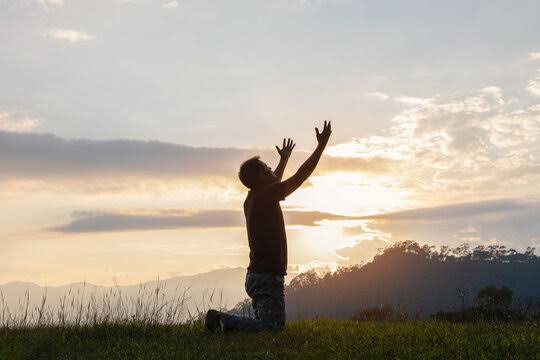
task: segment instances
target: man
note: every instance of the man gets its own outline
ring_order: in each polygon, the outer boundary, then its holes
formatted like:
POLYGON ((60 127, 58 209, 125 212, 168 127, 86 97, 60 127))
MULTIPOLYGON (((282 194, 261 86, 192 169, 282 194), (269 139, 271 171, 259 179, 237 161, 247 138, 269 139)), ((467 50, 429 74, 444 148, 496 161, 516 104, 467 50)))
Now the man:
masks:
POLYGON ((257 157, 252 158, 244 162, 240 167, 239 176, 241 181, 249 190, 244 206, 250 251, 250 260, 245 285, 246 291, 252 300, 255 318, 242 317, 223 313, 215 310, 208 310, 206 317, 206 326, 208 330, 215 331, 220 330, 224 331, 245 330, 255 332, 263 330, 281 331, 285 324, 284 279, 287 267, 287 242, 283 216, 279 202, 283 200, 302 185, 314 171, 331 135, 331 123, 325 121, 323 131, 315 128, 318 145, 309 158, 305 161, 294 175, 285 181, 281 181, 288 160, 295 145, 290 139, 284 141, 281 149, 276 146, 281 159, 275 171, 274 171, 257 157))

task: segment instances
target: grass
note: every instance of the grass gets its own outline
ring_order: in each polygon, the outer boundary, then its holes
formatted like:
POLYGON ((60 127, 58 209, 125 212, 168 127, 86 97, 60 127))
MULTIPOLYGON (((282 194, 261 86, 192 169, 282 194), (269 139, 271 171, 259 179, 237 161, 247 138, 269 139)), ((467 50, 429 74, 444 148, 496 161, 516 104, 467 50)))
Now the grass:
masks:
POLYGON ((159 280, 155 288, 140 287, 135 296, 128 296, 119 289, 113 288, 104 293, 87 293, 85 287, 73 291, 69 289, 59 300, 57 307, 50 304, 46 293, 38 303, 31 302, 28 293, 10 310, 0 291, 0 359, 239 359, 528 359, 540 359, 540 327, 537 322, 497 323, 478 322, 462 324, 445 322, 440 320, 412 321, 363 321, 323 319, 290 322, 285 330, 278 334, 265 332, 257 334, 237 333, 215 334, 205 332, 200 319, 209 307, 221 309, 222 298, 213 289, 196 302, 188 296, 188 289, 181 291, 177 288, 167 297, 159 280))
POLYGON ((0 359, 315 359, 540 359, 540 328, 538 324, 516 323, 476 323, 460 324, 432 321, 388 322, 364 322, 322 319, 320 320, 290 322, 284 332, 277 334, 265 332, 257 334, 237 333, 215 334, 205 332, 200 322, 181 325, 169 325, 133 322, 122 324, 100 324, 92 326, 64 326, 0 329, 0 359))
POLYGON ((10 308, 1 289, 0 292, 0 328, 63 327, 71 327, 92 326, 105 323, 128 323, 133 322, 169 325, 183 323, 190 323, 200 318, 210 308, 225 310, 223 303, 222 292, 215 289, 209 289, 203 292, 199 300, 192 299, 189 295, 190 288, 179 289, 179 285, 171 292, 165 294, 164 283, 158 279, 152 288, 144 284, 138 286, 136 294, 128 295, 124 293, 120 287, 112 287, 101 293, 91 290, 87 293, 86 282, 80 287, 75 290, 70 287, 57 299, 57 305, 50 304, 50 300, 46 289, 36 305, 30 298, 29 291, 26 290, 23 297, 18 299, 18 304, 14 308, 10 308))

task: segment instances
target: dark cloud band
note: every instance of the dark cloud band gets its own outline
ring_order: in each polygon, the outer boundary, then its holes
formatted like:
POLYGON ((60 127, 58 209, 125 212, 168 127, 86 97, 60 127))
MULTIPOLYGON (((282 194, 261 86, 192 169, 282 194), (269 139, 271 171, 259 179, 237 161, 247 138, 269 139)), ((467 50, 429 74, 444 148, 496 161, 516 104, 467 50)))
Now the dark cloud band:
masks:
MULTIPOLYGON (((96 178, 123 176, 156 177, 186 177, 211 176, 235 178, 241 162, 255 155, 259 155, 272 166, 278 159, 274 150, 266 150, 227 148, 214 148, 196 147, 153 141, 125 140, 110 140, 104 141, 80 139, 68 140, 50 134, 14 133, 0 131, 0 178, 37 178, 41 179, 96 178)), ((321 163, 321 171, 351 171, 382 172, 387 164, 384 160, 330 157, 325 157, 321 163)), ((307 157, 306 153, 296 152, 291 159, 290 167, 297 167, 307 157)))
POLYGON ((538 207, 538 202, 526 202, 513 199, 499 199, 493 200, 465 203, 453 204, 435 207, 423 208, 372 215, 360 217, 363 219, 370 220, 391 220, 395 221, 404 220, 445 220, 457 218, 468 218, 475 216, 501 214, 525 210, 538 207))
MULTIPOLYGON (((71 222, 47 230, 65 233, 84 233, 129 231, 158 230, 182 228, 220 228, 241 227, 245 225, 244 215, 241 211, 229 210, 211 210, 192 212, 184 210, 180 211, 167 211, 154 214, 132 214, 109 212, 73 212, 71 222)), ((315 211, 284 211, 285 220, 288 225, 316 226, 318 221, 327 220, 352 220, 356 217, 345 216, 315 211)))

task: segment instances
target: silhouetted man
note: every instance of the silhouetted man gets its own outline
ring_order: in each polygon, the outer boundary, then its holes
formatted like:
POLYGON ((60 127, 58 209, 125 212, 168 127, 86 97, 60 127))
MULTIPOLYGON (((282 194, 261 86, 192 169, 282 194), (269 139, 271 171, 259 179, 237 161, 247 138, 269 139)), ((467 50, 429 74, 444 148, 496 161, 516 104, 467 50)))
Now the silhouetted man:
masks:
POLYGON ((277 167, 274 171, 256 156, 244 162, 240 167, 239 176, 241 181, 249 190, 244 206, 250 251, 250 261, 245 283, 245 288, 252 301, 255 318, 242 317, 228 314, 213 310, 208 311, 206 317, 206 326, 208 330, 215 331, 219 330, 226 331, 243 330, 252 331, 271 330, 278 331, 282 330, 285 324, 284 279, 287 267, 287 244, 284 220, 279 202, 283 200, 302 185, 314 171, 331 135, 331 123, 325 121, 322 133, 315 127, 318 144, 315 150, 294 175, 285 181, 281 181, 284 170, 295 144, 289 139, 284 139, 282 149, 276 147, 281 158, 277 167))

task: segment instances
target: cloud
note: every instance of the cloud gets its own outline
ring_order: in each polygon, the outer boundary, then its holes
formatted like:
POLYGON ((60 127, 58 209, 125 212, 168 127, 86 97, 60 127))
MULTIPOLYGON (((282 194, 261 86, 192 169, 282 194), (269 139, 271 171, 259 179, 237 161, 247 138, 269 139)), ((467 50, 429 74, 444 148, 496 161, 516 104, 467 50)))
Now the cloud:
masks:
POLYGON ((325 156, 316 169, 318 173, 339 172, 364 172, 374 174, 383 174, 387 172, 396 165, 396 162, 391 159, 376 157, 367 159, 363 158, 332 156, 325 156))
MULTIPOLYGON (((171 209, 173 210, 149 211, 126 211, 122 212, 102 211, 76 211, 72 213, 72 220, 66 224, 53 227, 47 230, 64 233, 84 233, 130 231, 155 230, 186 228, 217 228, 240 227, 246 226, 243 212, 234 210, 202 210, 196 211, 184 209, 171 209)), ((317 226, 317 223, 323 220, 340 220, 354 219, 356 218, 315 211, 299 211, 289 210, 283 212, 287 225, 317 226)))
POLYGON ((468 225, 468 226, 458 231, 454 236, 455 238, 459 239, 460 242, 467 243, 476 243, 481 242, 481 235, 480 230, 476 227, 472 225, 468 225))
POLYGON ((532 94, 536 96, 540 96, 540 70, 537 70, 537 73, 535 77, 529 80, 527 87, 527 90, 532 94))
POLYGON ((240 163, 251 155, 253 151, 229 148, 211 148, 193 147, 153 141, 123 140, 112 140, 98 141, 82 139, 68 140, 48 134, 17 134, 0 132, 0 159, 3 165, 3 171, 0 176, 6 176, 31 178, 70 177, 105 177, 128 176, 156 177, 169 176, 173 177, 182 176, 202 176, 209 175, 235 177, 240 163))
POLYGON ((330 272, 336 271, 338 267, 338 263, 335 261, 329 261, 313 260, 305 264, 297 264, 293 265, 293 271, 296 267, 297 273, 301 273, 309 271, 314 271, 320 275, 330 272))
POLYGON ((57 40, 66 41, 72 43, 95 40, 97 37, 94 35, 90 34, 80 31, 68 29, 54 28, 47 30, 44 35, 52 38, 57 40))
POLYGON ((540 60, 540 52, 535 52, 530 54, 529 59, 531 61, 535 61, 540 60))
POLYGON ((389 95, 386 94, 381 92, 369 92, 364 95, 374 97, 384 100, 385 100, 389 99, 389 95))
MULTIPOLYGON (((420 106, 429 104, 434 101, 434 98, 426 98, 414 97, 402 95, 403 96, 398 96, 392 97, 392 101, 393 100, 397 102, 402 103, 413 106, 420 106)), ((369 92, 364 95, 378 98, 383 100, 387 100, 391 98, 390 96, 382 92, 369 92)))
POLYGON ((197 212, 179 211, 175 214, 137 214, 105 212, 74 212, 72 215, 73 220, 64 225, 54 227, 48 230, 59 232, 68 233, 80 233, 103 232, 126 231, 153 230, 183 228, 216 228, 238 226, 242 220, 241 213, 237 211, 221 210, 213 210, 211 211, 197 212))
POLYGON ((359 218, 355 216, 349 216, 333 214, 324 212, 314 211, 301 211, 287 210, 283 212, 287 225, 295 225, 312 226, 316 226, 318 222, 325 220, 354 220, 359 218))
POLYGON ((495 242, 515 247, 538 246, 540 235, 540 224, 537 217, 540 212, 540 200, 536 199, 523 200, 517 199, 500 199, 488 201, 469 202, 386 213, 363 217, 364 220, 369 220, 369 227, 391 235, 394 240, 413 239, 422 242, 441 245, 454 245, 466 242, 476 245, 495 242))
MULTIPOLYGON (((540 104, 518 107, 516 102, 508 100, 500 87, 491 86, 467 94, 459 93, 449 96, 435 96, 425 99, 397 97, 393 98, 412 105, 393 117, 391 127, 380 134, 362 137, 330 148, 328 153, 366 159, 392 160, 392 166, 387 166, 385 175, 395 191, 410 191, 409 201, 419 207, 413 210, 390 212, 362 217, 361 225, 342 229, 345 234, 359 241, 378 239, 390 241, 411 239, 426 243, 455 245, 467 241, 477 244, 497 242, 516 247, 539 246, 540 226, 537 215, 540 211, 537 185, 540 180, 540 104), (426 206, 423 204, 440 204, 451 203, 443 206, 426 206), (479 200, 472 203, 469 199, 479 200)), ((532 79, 528 90, 534 92, 537 85, 532 79)))
POLYGON ((409 105, 418 106, 422 106, 429 105, 435 99, 431 98, 423 98, 407 96, 396 96, 398 97, 394 97, 394 100, 398 102, 404 103, 409 105))
POLYGON ((164 3, 160 6, 163 8, 168 9, 175 9, 179 6, 178 1, 170 1, 168 2, 164 3))
MULTIPOLYGON (((49 134, 23 134, 0 131, 0 162, 2 166, 1 178, 52 179, 61 179, 74 178, 91 180, 97 178, 113 178, 121 176, 144 178, 169 177, 185 177, 189 178, 203 176, 236 179, 239 166, 245 160, 255 155, 259 155, 271 165, 278 160, 274 149, 258 150, 252 149, 195 147, 155 141, 123 140, 108 140, 104 141, 80 139, 68 140, 49 134)), ((389 160, 346 158, 325 156, 321 161, 321 171, 353 171, 380 172, 392 164, 389 160)), ((308 154, 303 152, 295 152, 290 162, 289 169, 297 167, 304 161, 308 154)))
POLYGON ((48 10, 49 7, 63 7, 65 3, 64 0, 35 0, 37 4, 42 6, 45 10, 48 10))
POLYGON ((339 256, 346 258, 348 263, 355 263, 368 262, 372 260, 377 253, 379 249, 384 248, 390 243, 386 241, 378 238, 370 240, 361 240, 357 242, 354 246, 348 247, 339 248, 335 250, 336 254, 339 256))
POLYGON ((494 200, 466 203, 452 204, 434 207, 416 209, 378 214, 359 217, 362 219, 373 220, 406 220, 410 221, 439 220, 447 220, 457 218, 465 218, 470 219, 473 217, 482 215, 489 215, 526 210, 537 207, 538 203, 529 203, 513 199, 498 199, 494 200))
POLYGON ((30 117, 18 114, 17 113, 5 112, 0 111, 0 131, 23 133, 30 132, 40 125, 41 122, 40 119, 30 117))
POLYGON ((339 144, 330 148, 329 153, 334 155, 347 154, 356 158, 392 161, 391 165, 385 167, 387 176, 391 177, 401 190, 413 192, 412 197, 418 202, 431 201, 435 195, 440 202, 460 201, 475 195, 476 199, 500 197, 516 194, 535 193, 539 175, 537 169, 540 165, 540 105, 518 108, 506 99, 500 88, 492 86, 470 94, 459 94, 448 97, 439 96, 420 100, 408 98, 402 99, 414 105, 392 118, 392 126, 381 135, 372 135, 354 139, 347 143, 339 144))

